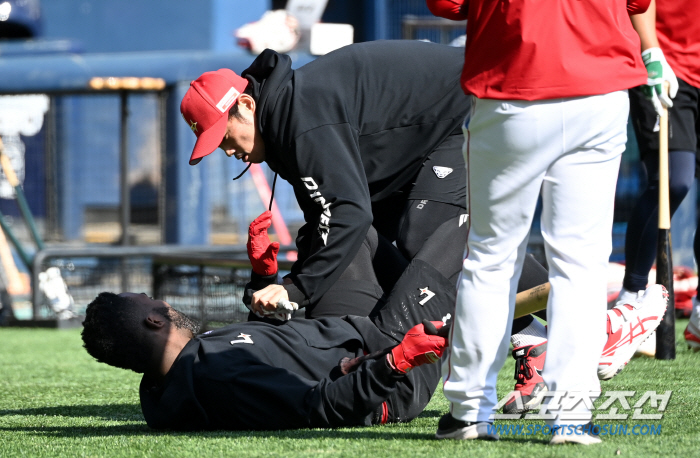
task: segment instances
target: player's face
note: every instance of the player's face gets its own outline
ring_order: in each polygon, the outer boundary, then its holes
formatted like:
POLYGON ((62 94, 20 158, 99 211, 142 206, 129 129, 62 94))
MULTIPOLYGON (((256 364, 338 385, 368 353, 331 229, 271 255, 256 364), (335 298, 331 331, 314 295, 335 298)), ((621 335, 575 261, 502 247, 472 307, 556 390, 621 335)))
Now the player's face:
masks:
POLYGON ((156 300, 143 293, 136 293, 127 292, 119 294, 119 296, 127 298, 138 305, 148 309, 157 311, 167 316, 175 327, 188 330, 192 336, 196 335, 199 331, 199 323, 189 317, 181 312, 172 308, 167 302, 160 300, 156 300))
POLYGON ((240 116, 231 116, 228 120, 226 132, 222 141, 219 146, 224 151, 227 156, 236 158, 245 162, 260 163, 264 161, 265 157, 264 150, 264 143, 261 136, 257 130, 255 124, 255 103, 252 98, 244 94, 240 98, 238 103, 240 116))

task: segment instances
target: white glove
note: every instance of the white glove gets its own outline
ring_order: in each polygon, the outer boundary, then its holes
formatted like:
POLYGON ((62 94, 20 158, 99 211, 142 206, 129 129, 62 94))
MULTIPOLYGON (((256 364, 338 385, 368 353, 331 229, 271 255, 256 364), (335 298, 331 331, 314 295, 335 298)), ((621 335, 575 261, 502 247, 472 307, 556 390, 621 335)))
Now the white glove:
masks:
POLYGON ((46 271, 39 274, 39 288, 45 295, 49 301, 51 308, 57 315, 59 319, 66 319, 74 316, 73 309, 74 302, 72 296, 68 293, 67 286, 61 275, 59 268, 55 267, 49 267, 46 271))
POLYGON ((275 310, 265 310, 262 314, 254 310, 249 305, 248 308, 257 316, 263 318, 271 318, 276 319, 282 321, 289 321, 292 317, 294 311, 298 310, 298 304, 294 302, 291 302, 285 299, 281 299, 277 302, 275 310))
POLYGON ((674 72, 668 64, 661 49, 657 47, 653 47, 642 52, 642 56, 648 75, 647 84, 641 87, 645 96, 651 100, 657 114, 661 115, 664 107, 668 108, 673 106, 672 98, 676 96, 679 87, 677 79, 674 72), (664 93, 663 88, 664 81, 669 82, 669 97, 664 93))
POLYGON ((298 310, 298 304, 294 302, 291 302, 285 299, 280 299, 277 303, 277 309, 274 311, 266 311, 266 315, 270 316, 273 318, 283 321, 287 321, 291 319, 294 311, 298 310))

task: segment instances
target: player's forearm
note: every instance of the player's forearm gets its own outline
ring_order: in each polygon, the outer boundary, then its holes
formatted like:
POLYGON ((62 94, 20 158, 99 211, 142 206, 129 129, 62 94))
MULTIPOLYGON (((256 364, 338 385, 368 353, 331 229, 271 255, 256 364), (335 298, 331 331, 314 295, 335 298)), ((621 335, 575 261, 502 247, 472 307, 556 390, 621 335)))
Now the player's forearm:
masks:
POLYGON ((301 309, 308 305, 309 299, 306 295, 298 286, 294 284, 292 280, 288 276, 289 282, 283 285, 288 295, 290 301, 298 304, 301 309))
POLYGON ((266 276, 258 274, 253 271, 251 273, 251 281, 246 284, 244 288, 244 293, 242 299, 245 305, 250 305, 252 302, 252 296, 256 291, 261 290, 270 285, 278 283, 278 277, 277 273, 270 275, 266 276))
POLYGON ((313 402, 316 406, 310 414, 311 427, 333 427, 367 425, 371 424, 372 416, 395 390, 397 383, 406 377, 392 370, 386 362, 386 357, 378 360, 365 361, 357 370, 339 378, 334 381, 325 380, 319 384, 313 395, 313 402))
POLYGON ((291 301, 297 302, 301 308, 302 304, 316 303, 327 292, 342 274, 355 257, 359 250, 371 225, 372 219, 371 214, 361 209, 359 205, 347 204, 342 204, 331 209, 333 216, 326 240, 327 244, 323 245, 316 243, 316 250, 302 261, 297 261, 302 267, 293 268, 290 277, 294 285, 285 285, 291 301), (303 298, 301 302, 295 301, 292 297, 303 298))
POLYGON ((633 27, 640 37, 641 45, 641 51, 655 47, 659 47, 659 44, 656 33, 656 11, 655 0, 651 0, 648 9, 642 14, 631 15, 630 17, 633 27))

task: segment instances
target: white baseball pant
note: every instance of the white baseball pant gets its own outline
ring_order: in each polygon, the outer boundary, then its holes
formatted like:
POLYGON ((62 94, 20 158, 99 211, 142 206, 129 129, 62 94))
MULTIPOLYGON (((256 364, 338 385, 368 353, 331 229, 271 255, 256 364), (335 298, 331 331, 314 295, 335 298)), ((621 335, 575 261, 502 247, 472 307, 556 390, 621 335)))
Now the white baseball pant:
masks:
MULTIPOLYGON (((455 418, 467 421, 488 421, 497 402, 496 383, 498 373, 507 358, 517 285, 526 251, 528 236, 540 191, 543 199, 541 222, 551 285, 548 307, 548 348, 543 376, 548 389, 599 393, 600 387, 596 374, 597 366, 606 338, 606 272, 612 245, 613 204, 621 153, 625 150, 629 104, 627 90, 603 95, 540 101, 511 101, 474 99, 473 107, 465 122, 465 158, 467 170, 470 226, 465 259, 463 263, 449 353, 443 364, 444 394, 451 403, 451 413, 455 418)), ((550 424, 581 424, 590 420, 590 410, 586 405, 578 407, 579 415, 576 419, 556 418, 550 424)))

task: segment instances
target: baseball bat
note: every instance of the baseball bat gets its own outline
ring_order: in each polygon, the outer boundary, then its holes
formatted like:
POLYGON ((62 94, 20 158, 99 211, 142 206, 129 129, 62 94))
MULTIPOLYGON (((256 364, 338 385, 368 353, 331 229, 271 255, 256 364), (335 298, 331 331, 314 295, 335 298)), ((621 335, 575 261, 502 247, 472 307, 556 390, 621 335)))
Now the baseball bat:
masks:
MULTIPOLYGON (((49 300, 52 308, 60 318, 72 315, 73 299, 68 292, 68 288, 58 268, 50 269, 39 274, 39 284, 34 286, 41 289, 49 300), (57 273, 56 278, 58 283, 51 281, 50 271, 57 273)), ((39 251, 44 249, 44 244, 39 234, 32 214, 30 210, 25 196, 16 174, 11 165, 9 158, 4 151, 4 146, 0 138, 0 165, 11 186, 14 188, 21 214, 30 231, 39 251)), ((30 272, 33 268, 32 261, 5 222, 0 212, 0 225, 17 250, 20 256, 30 272)))
MULTIPOLYGON (((659 118, 659 193, 658 224, 656 270, 656 283, 664 286, 669 293, 669 301, 663 318, 656 331, 656 359, 669 360, 675 359, 675 309, 673 279, 673 272, 671 248, 671 220, 669 204, 668 138, 668 110, 664 107, 659 118)), ((664 92, 668 94, 668 83, 664 83, 664 92)))
POLYGON ((0 211, 0 226, 15 248, 19 256, 24 264, 31 273, 32 270, 32 260, 23 247, 7 223, 5 222, 4 215, 0 211))
POLYGON ((550 283, 548 282, 541 285, 536 286, 530 289, 517 293, 514 314, 514 319, 518 318, 537 312, 546 308, 547 306, 548 297, 551 287, 550 283))
MULTIPOLYGON (((5 221, 4 216, 0 211, 0 226, 4 232, 10 240, 14 246, 18 254, 29 271, 33 270, 32 269, 32 262, 30 256, 26 252, 17 238, 5 221)), ((0 162, 3 158, 7 158, 4 152, 4 147, 1 136, 0 139, 0 162)), ((13 173, 12 175, 16 178, 16 175, 13 173)), ((9 176, 8 179, 9 182, 9 176)))
MULTIPOLYGON (((0 273, 6 290, 12 294, 20 294, 24 292, 23 285, 19 271, 16 265, 6 238, 3 231, 0 230, 0 263, 2 266, 2 273, 0 273)), ((0 297, 2 296, 2 292, 0 292, 0 297)))
POLYGON ((27 200, 16 174, 11 165, 9 157, 4 152, 2 143, 0 143, 0 164, 8 181, 15 191, 18 204, 21 213, 28 227, 37 246, 38 250, 43 250, 44 246, 43 242, 39 235, 33 216, 29 208, 27 200))
MULTIPOLYGON (((516 295, 516 302, 515 306, 514 319, 545 309, 547 305, 548 296, 550 289, 550 282, 546 283, 521 292, 516 295)), ((364 361, 372 359, 378 359, 386 355, 393 347, 388 348, 355 358, 342 358, 339 365, 342 374, 347 374, 353 371, 364 361)), ((447 338, 449 331, 450 324, 438 330, 426 319, 423 323, 427 333, 441 336, 447 338)))

